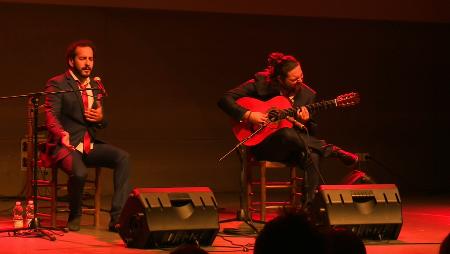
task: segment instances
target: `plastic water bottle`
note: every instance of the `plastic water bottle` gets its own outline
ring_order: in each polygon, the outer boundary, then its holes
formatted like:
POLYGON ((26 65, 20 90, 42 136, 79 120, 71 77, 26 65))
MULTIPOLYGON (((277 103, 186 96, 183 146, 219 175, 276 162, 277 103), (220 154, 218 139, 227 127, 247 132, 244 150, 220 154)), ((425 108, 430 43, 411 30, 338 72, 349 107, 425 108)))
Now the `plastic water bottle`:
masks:
POLYGON ((27 206, 26 207, 25 224, 26 227, 30 227, 30 225, 34 218, 34 205, 33 200, 28 200, 27 206))
POLYGON ((17 201, 13 209, 13 222, 14 228, 23 228, 23 208, 20 201, 17 201))

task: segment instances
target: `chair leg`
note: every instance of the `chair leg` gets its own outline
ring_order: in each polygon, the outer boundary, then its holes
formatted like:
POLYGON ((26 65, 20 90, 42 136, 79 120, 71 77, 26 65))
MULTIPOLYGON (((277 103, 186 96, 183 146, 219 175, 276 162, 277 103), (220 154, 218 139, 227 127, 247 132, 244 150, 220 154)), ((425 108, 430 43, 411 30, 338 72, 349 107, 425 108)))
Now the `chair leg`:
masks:
POLYGON ((266 221, 266 165, 265 163, 261 163, 260 176, 260 209, 261 221, 266 221))
POLYGON ((302 209, 306 204, 307 195, 306 190, 306 185, 308 181, 308 177, 307 172, 306 170, 303 170, 303 180, 301 184, 301 201, 302 209))
POLYGON ((100 179, 101 172, 101 168, 99 167, 98 166, 95 170, 95 189, 94 206, 95 210, 94 219, 94 224, 97 229, 100 225, 100 220, 101 202, 101 189, 100 191, 101 185, 101 177, 100 179))
POLYGON ((57 224, 57 202, 58 202, 57 198, 57 194, 58 188, 57 190, 58 180, 58 169, 56 168, 52 168, 51 183, 51 196, 50 213, 51 223, 51 227, 56 228, 57 224))
POLYGON ((297 182, 296 167, 290 167, 290 173, 291 191, 291 205, 294 209, 296 207, 297 199, 297 182))
POLYGON ((247 213, 249 213, 246 215, 250 218, 252 218, 252 212, 250 208, 252 207, 252 197, 253 193, 252 184, 253 178, 251 170, 251 166, 246 162, 243 163, 246 163, 245 166, 244 170, 246 179, 246 184, 245 189, 246 187, 246 197, 247 201, 244 208, 247 213))

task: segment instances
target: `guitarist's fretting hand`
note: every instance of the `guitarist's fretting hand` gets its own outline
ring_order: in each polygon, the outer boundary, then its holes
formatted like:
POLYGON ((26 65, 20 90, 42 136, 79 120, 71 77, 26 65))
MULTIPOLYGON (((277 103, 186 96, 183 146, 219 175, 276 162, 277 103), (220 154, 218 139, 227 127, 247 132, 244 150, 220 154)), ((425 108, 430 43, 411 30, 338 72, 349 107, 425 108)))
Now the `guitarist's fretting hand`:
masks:
POLYGON ((298 119, 299 117, 303 122, 307 122, 310 118, 310 116, 309 112, 306 107, 302 106, 297 112, 298 119))
POLYGON ((261 125, 267 122, 268 121, 268 117, 267 113, 255 112, 251 111, 247 111, 244 115, 244 119, 248 119, 246 121, 254 125, 261 125))

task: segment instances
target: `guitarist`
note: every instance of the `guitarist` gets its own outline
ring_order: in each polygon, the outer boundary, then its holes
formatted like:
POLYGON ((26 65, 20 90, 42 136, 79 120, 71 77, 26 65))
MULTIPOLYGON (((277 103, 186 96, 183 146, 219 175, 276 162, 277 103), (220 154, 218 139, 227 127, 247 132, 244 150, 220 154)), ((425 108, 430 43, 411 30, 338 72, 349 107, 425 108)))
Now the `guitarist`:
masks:
POLYGON ((239 98, 248 97, 266 101, 276 96, 283 96, 290 100, 292 106, 300 108, 295 118, 288 117, 289 120, 294 122, 294 128, 281 128, 256 145, 248 147, 257 160, 264 160, 284 162, 297 164, 307 172, 308 176, 305 184, 306 196, 305 205, 310 205, 314 196, 314 191, 319 183, 319 158, 333 156, 341 159, 346 166, 354 166, 358 160, 358 156, 310 135, 314 135, 315 124, 306 107, 301 106, 313 103, 316 95, 315 91, 303 83, 303 73, 299 61, 292 56, 276 52, 268 55, 267 69, 255 74, 254 78, 229 91, 225 92, 218 102, 218 106, 233 119, 240 122, 246 122, 257 127, 269 120, 267 112, 255 112, 241 106, 236 102, 239 98))

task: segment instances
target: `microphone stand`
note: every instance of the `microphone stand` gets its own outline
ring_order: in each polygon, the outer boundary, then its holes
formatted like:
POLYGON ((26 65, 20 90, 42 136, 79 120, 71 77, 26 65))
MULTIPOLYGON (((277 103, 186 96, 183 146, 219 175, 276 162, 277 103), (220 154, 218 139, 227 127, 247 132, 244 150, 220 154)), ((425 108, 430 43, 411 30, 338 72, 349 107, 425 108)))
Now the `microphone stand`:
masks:
POLYGON ((50 241, 55 241, 56 239, 55 235, 49 231, 54 230, 60 230, 56 228, 46 227, 41 227, 40 224, 39 218, 37 218, 38 200, 38 156, 38 132, 37 134, 38 126, 38 119, 39 101, 39 97, 46 95, 53 94, 57 94, 79 92, 89 90, 101 90, 97 88, 87 88, 85 89, 61 90, 57 91, 47 92, 38 92, 19 95, 7 96, 0 97, 0 100, 12 99, 21 98, 29 98, 33 106, 33 118, 32 135, 33 137, 32 142, 33 154, 32 165, 33 177, 32 181, 34 210, 34 217, 30 224, 25 226, 21 228, 6 228, 0 229, 0 233, 5 232, 12 232, 17 233, 17 232, 30 230, 38 236, 36 237, 47 237, 50 241))
MULTIPOLYGON (((240 180, 239 210, 236 213, 236 217, 219 221, 219 223, 225 223, 229 222, 242 221, 250 227, 255 234, 260 232, 254 224, 254 222, 264 224, 265 222, 257 220, 253 220, 249 214, 249 204, 245 201, 245 205, 243 200, 246 200, 246 194, 244 190, 247 183, 247 169, 245 165, 247 158, 244 157, 245 154, 243 144, 254 136, 261 132, 271 121, 268 122, 261 125, 258 129, 253 132, 247 137, 237 144, 229 151, 220 158, 217 162, 220 162, 237 149, 240 148, 238 151, 241 165, 240 180)), ((224 228, 223 232, 229 234, 240 234, 239 229, 229 228, 224 228)))
POLYGON ((218 162, 220 162, 224 159, 234 151, 238 148, 240 147, 246 142, 254 136, 263 130, 268 124, 269 123, 264 123, 266 124, 262 124, 258 129, 253 132, 247 137, 242 140, 242 141, 237 144, 230 150, 219 159, 218 162))

